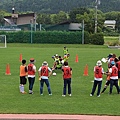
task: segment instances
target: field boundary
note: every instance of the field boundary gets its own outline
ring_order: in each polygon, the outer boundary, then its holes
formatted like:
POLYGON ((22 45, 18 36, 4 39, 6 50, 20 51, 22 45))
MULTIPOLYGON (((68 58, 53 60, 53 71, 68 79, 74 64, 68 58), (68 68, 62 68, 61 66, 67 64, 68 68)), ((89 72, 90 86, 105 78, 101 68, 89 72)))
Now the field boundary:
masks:
POLYGON ((51 120, 55 119, 56 120, 62 120, 62 119, 66 120, 64 119, 69 120, 67 119, 72 120, 74 119, 79 120, 102 120, 100 119, 105 120, 120 120, 120 116, 104 116, 90 115, 68 115, 54 114, 0 114, 0 120, 42 120, 40 119, 45 120, 51 120))
POLYGON ((108 46, 108 48, 115 49, 120 49, 120 46, 108 46))

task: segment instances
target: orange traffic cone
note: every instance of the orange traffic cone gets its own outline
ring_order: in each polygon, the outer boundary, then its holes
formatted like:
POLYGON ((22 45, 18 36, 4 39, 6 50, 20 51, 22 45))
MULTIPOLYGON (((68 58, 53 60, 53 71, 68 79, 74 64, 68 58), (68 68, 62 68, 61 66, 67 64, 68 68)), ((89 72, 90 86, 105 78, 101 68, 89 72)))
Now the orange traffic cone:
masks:
POLYGON ((22 54, 20 54, 20 58, 19 59, 21 63, 22 60, 22 54))
POLYGON ((87 63, 84 69, 84 74, 82 75, 87 76, 88 76, 88 66, 87 63))
POLYGON ((75 63, 76 62, 78 62, 78 55, 76 55, 75 63))
POLYGON ((5 75, 11 75, 10 71, 10 67, 8 63, 6 66, 6 71, 5 75))

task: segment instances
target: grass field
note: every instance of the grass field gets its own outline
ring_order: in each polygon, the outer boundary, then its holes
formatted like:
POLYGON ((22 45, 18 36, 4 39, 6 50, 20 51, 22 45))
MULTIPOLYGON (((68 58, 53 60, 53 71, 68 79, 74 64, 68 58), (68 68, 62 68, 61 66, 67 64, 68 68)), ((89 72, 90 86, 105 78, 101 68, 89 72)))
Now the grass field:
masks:
MULTIPOLYGON (((120 54, 120 49, 110 49, 106 46, 84 45, 67 45, 70 55, 69 61, 69 65, 73 68, 72 85, 72 95, 70 98, 69 96, 63 97, 61 96, 62 94, 63 85, 62 74, 60 70, 55 71, 57 74, 57 76, 52 76, 49 78, 53 96, 49 96, 45 85, 44 88, 44 95, 40 96, 39 92, 39 88, 38 73, 36 73, 36 80, 34 86, 34 95, 26 94, 19 94, 19 69, 20 63, 19 58, 22 53, 22 58, 27 60, 27 64, 29 63, 29 59, 32 57, 36 59, 36 63, 35 64, 38 70, 44 60, 48 61, 50 68, 53 64, 53 59, 50 57, 56 54, 63 55, 63 49, 64 45, 59 44, 55 45, 51 44, 8 44, 6 49, 0 49, 0 86, 0 113, 29 113, 33 114, 37 113, 41 113, 45 114, 45 113, 68 114, 86 114, 109 115, 120 115, 120 95, 116 94, 116 90, 114 86, 113 90, 113 94, 111 95, 108 94, 109 88, 103 93, 99 99, 96 94, 92 97, 89 96, 92 88, 93 74, 93 68, 95 64, 96 66, 96 61, 106 56, 110 53, 115 53, 118 57, 120 54), (11 75, 5 75, 6 65, 8 62, 10 66, 11 75), (84 69, 86 64, 88 65, 88 72, 89 76, 83 76, 84 69), (77 64, 75 61, 76 53, 79 57, 79 61, 77 64)), ((102 87, 103 89, 106 80, 106 76, 104 76, 102 87)), ((106 72, 107 64, 103 63, 103 67, 106 72)), ((25 87, 25 89, 28 93, 28 82, 25 87)))
POLYGON ((105 36, 104 39, 105 44, 109 44, 115 42, 120 42, 120 40, 119 36, 117 37, 109 36, 105 36))

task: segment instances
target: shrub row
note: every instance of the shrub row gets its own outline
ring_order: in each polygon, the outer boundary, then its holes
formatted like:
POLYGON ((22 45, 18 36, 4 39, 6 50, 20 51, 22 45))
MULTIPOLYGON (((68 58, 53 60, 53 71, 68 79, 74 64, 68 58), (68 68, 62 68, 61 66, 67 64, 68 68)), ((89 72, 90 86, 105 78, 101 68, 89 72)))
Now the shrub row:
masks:
MULTIPOLYGON (((6 35, 7 41, 7 43, 42 43, 59 44, 82 44, 82 32, 74 32, 58 31, 38 31, 34 32, 28 31, 27 32, 23 31, 18 31, 20 32, 0 32, 1 36, 2 34, 6 35)), ((104 43, 104 39, 103 35, 99 33, 100 34, 94 34, 90 35, 88 32, 84 32, 84 44, 92 44, 103 45, 104 43)))

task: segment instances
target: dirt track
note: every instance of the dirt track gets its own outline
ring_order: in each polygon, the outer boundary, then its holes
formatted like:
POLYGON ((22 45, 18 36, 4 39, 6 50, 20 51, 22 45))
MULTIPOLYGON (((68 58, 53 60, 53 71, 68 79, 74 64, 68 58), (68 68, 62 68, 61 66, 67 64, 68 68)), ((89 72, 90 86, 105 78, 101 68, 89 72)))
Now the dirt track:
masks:
POLYGON ((76 120, 74 119, 79 120, 120 120, 120 116, 100 116, 86 115, 66 115, 52 114, 0 114, 0 120, 76 120))

